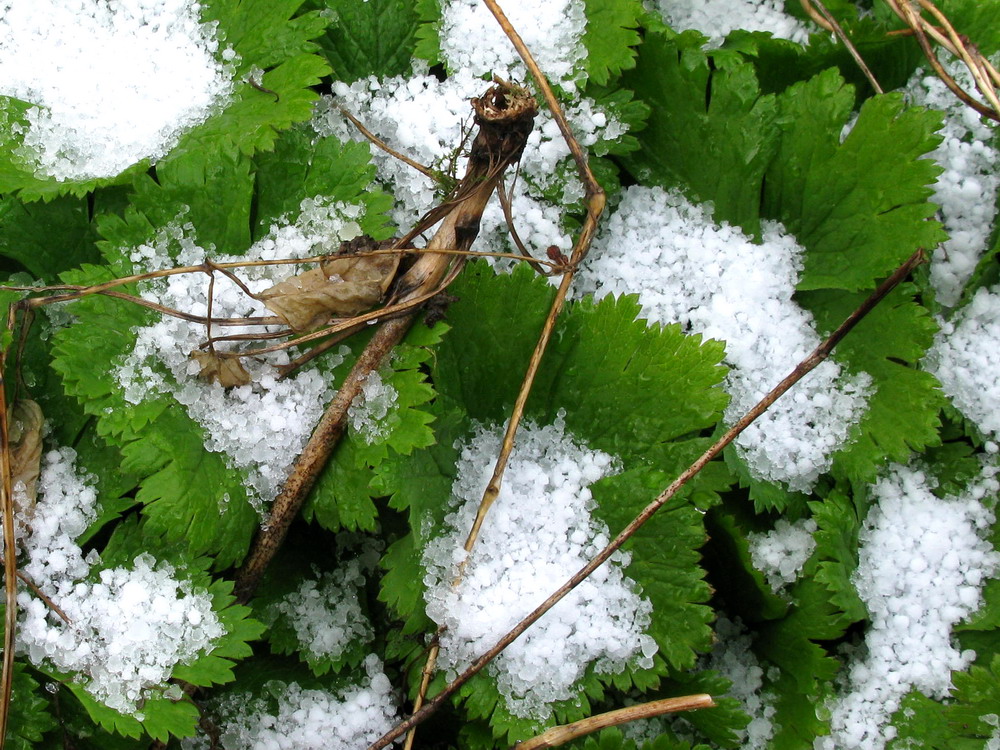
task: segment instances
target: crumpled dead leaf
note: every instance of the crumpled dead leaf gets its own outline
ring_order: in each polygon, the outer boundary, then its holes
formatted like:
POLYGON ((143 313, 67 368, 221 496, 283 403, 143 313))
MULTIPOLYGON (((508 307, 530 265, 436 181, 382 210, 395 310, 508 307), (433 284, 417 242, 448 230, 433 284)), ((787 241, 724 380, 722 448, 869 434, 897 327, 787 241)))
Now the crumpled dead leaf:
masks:
POLYGON ((370 309, 380 302, 394 279, 399 263, 399 255, 372 255, 333 256, 322 261, 319 268, 307 271, 277 284, 262 293, 261 298, 267 308, 284 319, 291 329, 297 332, 307 331, 324 325, 333 317, 355 315, 370 309))
POLYGON ((42 435, 44 424, 44 417, 40 406, 32 400, 20 399, 15 401, 9 413, 8 434, 10 444, 11 478, 15 501, 20 504, 17 510, 24 511, 34 506, 36 498, 42 448, 42 435))
POLYGON ((217 353, 209 351, 193 351, 190 356, 201 366, 200 377, 211 382, 216 382, 226 388, 246 385, 251 382, 251 376, 237 358, 221 358, 217 353))

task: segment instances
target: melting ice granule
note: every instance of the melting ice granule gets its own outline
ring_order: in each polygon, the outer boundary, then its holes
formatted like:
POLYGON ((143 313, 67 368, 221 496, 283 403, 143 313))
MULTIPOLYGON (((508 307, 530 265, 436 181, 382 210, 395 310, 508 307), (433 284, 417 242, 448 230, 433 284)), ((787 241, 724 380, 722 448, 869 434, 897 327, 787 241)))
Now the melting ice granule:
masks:
POLYGON ((359 561, 350 561, 337 570, 323 576, 318 580, 304 580, 300 586, 275 605, 275 611, 286 616, 291 624, 302 647, 315 658, 338 659, 352 643, 370 641, 373 636, 372 627, 361 610, 359 594, 365 580, 359 561))
MULTIPOLYGON (((943 110, 945 119, 941 133, 943 140, 930 155, 943 169, 934 186, 933 201, 940 205, 939 216, 950 238, 934 248, 930 271, 931 279, 937 294, 937 300, 946 306, 955 306, 979 259, 986 250, 993 224, 1000 181, 997 171, 1000 154, 992 144, 995 133, 990 125, 984 124, 979 114, 956 97, 938 76, 920 68, 911 78, 904 90, 912 104, 943 110)), ((956 60, 945 65, 948 72, 966 91, 975 91, 974 83, 966 65, 956 60)))
POLYGON ((817 545, 813 535, 817 528, 816 522, 811 519, 805 519, 792 523, 780 518, 772 531, 764 533, 750 533, 748 537, 751 559, 754 567, 763 572, 770 586, 776 593, 797 579, 799 573, 817 545))
MULTIPOLYGON (((205 327, 170 316, 139 330, 133 353, 117 368, 116 375, 127 401, 138 404, 150 392, 170 392, 207 432, 206 449, 226 454, 235 466, 247 470, 251 501, 259 506, 273 500, 332 394, 328 376, 311 367, 301 368, 295 375, 279 380, 277 368, 290 360, 287 350, 241 360, 253 379, 250 385, 226 389, 216 383, 206 383, 197 378, 198 366, 188 356, 205 340, 205 327)), ((300 218, 293 224, 278 224, 241 258, 215 258, 219 261, 260 259, 303 258, 335 251, 342 240, 350 240, 359 234, 360 207, 316 198, 302 201, 300 218)), ((137 271, 202 263, 208 252, 196 244, 183 227, 168 227, 151 243, 133 249, 131 257, 137 271)), ((162 304, 198 315, 207 315, 207 280, 203 274, 184 274, 145 283, 142 293, 162 304)), ((248 296, 228 278, 217 275, 214 291, 213 316, 238 318, 272 314, 259 302, 248 296)), ((256 294, 296 272, 291 265, 240 268, 240 277, 256 294)), ((260 328, 228 327, 226 334, 260 333, 260 328)), ((344 351, 326 358, 327 366, 336 366, 344 351)), ((216 348, 223 351, 231 344, 219 343, 216 348)))
POLYGON ((373 372, 366 379, 362 386, 361 392, 348 410, 348 417, 351 427, 367 444, 371 444, 387 436, 389 429, 385 421, 389 414, 395 411, 399 394, 393 386, 384 382, 379 373, 373 372))
MULTIPOLYGON (((377 656, 369 655, 364 662, 369 684, 349 688, 336 695, 326 691, 304 689, 294 683, 272 691, 280 696, 276 711, 269 709, 263 700, 248 701, 245 695, 232 696, 224 700, 217 708, 220 747, 224 750, 358 750, 369 745, 391 729, 397 719, 397 709, 390 682, 383 672, 377 656)), ((182 740, 183 750, 193 750, 202 746, 197 738, 182 740)))
POLYGON ((951 321, 939 320, 941 328, 924 361, 924 367, 938 378, 945 393, 956 407, 982 431, 996 436, 1000 435, 1000 411, 996 408, 1000 400, 1000 303, 1000 290, 979 289, 966 307, 962 308, 951 321))
POLYGON ((190 584, 176 577, 173 567, 159 563, 149 554, 138 555, 131 566, 100 570, 97 583, 86 580, 100 558, 93 552, 85 558, 75 540, 95 517, 96 493, 91 485, 76 475, 74 450, 66 448, 44 455, 37 502, 30 515, 21 519, 22 526, 31 529, 22 541, 28 561, 21 567, 70 618, 69 626, 40 600, 26 591, 19 594, 18 648, 35 664, 49 664, 62 671, 76 672, 85 688, 105 705, 126 713, 134 713, 151 688, 166 682, 176 665, 191 661, 199 652, 210 651, 215 641, 225 634, 207 593, 193 591, 190 584))
MULTIPOLYGON (((588 485, 616 471, 612 456, 577 445, 559 422, 548 427, 524 426, 507 469, 500 495, 491 508, 457 589, 452 586, 464 542, 490 476, 501 439, 494 431, 482 431, 463 447, 453 494, 458 507, 446 518, 447 531, 425 549, 427 615, 447 628, 441 639, 440 666, 454 673, 485 651, 608 543, 608 528, 590 516, 594 503, 588 485)), ((652 605, 635 591, 635 584, 622 573, 629 558, 619 551, 494 660, 493 673, 511 712, 542 719, 551 712, 550 703, 573 696, 572 687, 592 662, 604 673, 620 671, 629 660, 648 667, 657 644, 644 632, 650 621, 652 605)))
MULTIPOLYGON (((618 208, 604 223, 588 259, 577 278, 576 295, 592 293, 597 297, 638 292, 643 315, 652 323, 680 323, 686 330, 726 342, 726 361, 731 367, 725 386, 732 397, 725 418, 732 424, 783 378, 820 343, 811 315, 793 300, 803 251, 777 222, 763 222, 763 245, 753 243, 736 227, 715 224, 705 207, 693 204, 678 193, 636 186, 627 189, 618 208)), ((864 412, 871 379, 865 374, 846 377, 836 362, 827 359, 745 430, 735 442, 755 478, 786 483, 793 490, 809 490, 820 474, 830 468, 833 454, 847 442, 850 430, 864 412)))
POLYGON ((706 35, 717 45, 732 31, 737 29, 771 32, 774 36, 802 43, 807 42, 809 31, 807 27, 785 12, 783 0, 656 0, 656 5, 668 23, 679 31, 694 29, 706 35))
POLYGON ((962 494, 942 500, 930 492, 935 483, 919 469, 894 465, 873 488, 879 504, 871 511, 860 536, 859 566, 853 581, 870 614, 871 624, 862 649, 849 665, 845 689, 832 704, 831 737, 817 741, 817 750, 880 750, 896 733, 887 722, 911 687, 935 699, 946 697, 951 689, 950 671, 966 669, 974 657, 974 652, 960 652, 952 642, 951 629, 981 606, 981 586, 1000 566, 1000 557, 985 538, 995 517, 979 500, 1000 490, 996 467, 985 463, 983 475, 962 494))
POLYGON ((232 90, 232 81, 214 55, 218 48, 214 28, 200 22, 197 3, 181 0, 118 0, 113 3, 90 0, 68 3, 58 0, 17 0, 5 3, 0 18, 0 93, 38 105, 28 111, 29 128, 24 139, 24 154, 41 174, 63 180, 114 176, 144 158, 158 159, 174 146, 184 131, 200 123, 225 103, 232 90))

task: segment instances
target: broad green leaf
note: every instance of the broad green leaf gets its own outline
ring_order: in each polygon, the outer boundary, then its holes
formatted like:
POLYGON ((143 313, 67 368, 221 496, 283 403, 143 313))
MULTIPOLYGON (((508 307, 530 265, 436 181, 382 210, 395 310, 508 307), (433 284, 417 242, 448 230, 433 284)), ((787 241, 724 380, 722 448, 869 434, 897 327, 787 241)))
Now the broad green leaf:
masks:
POLYGON ((864 102, 855 125, 841 143, 841 133, 851 114, 853 93, 833 69, 786 90, 778 99, 779 149, 766 174, 763 195, 763 215, 781 221, 806 250, 798 287, 803 290, 826 288, 855 290, 873 287, 875 280, 888 275, 919 248, 931 248, 945 238, 938 223, 930 220, 937 208, 928 201, 939 168, 925 156, 940 142, 935 133, 941 122, 939 113, 905 108, 901 94, 878 96, 864 102))
POLYGON ((0 198, 0 256, 16 261, 38 279, 53 283, 61 272, 85 263, 97 262, 100 258, 95 246, 96 236, 91 224, 86 201, 70 197, 62 197, 47 203, 26 203, 11 194, 0 198))
POLYGON ((362 231, 376 239, 386 239, 389 235, 384 215, 392 206, 392 198, 370 185, 375 175, 368 145, 354 142, 343 144, 333 137, 318 137, 306 124, 288 130, 278 139, 272 152, 261 154, 256 158, 256 210, 253 230, 254 240, 260 239, 283 216, 297 216, 302 200, 320 197, 362 205, 365 213, 359 220, 362 231))
POLYGON ((713 201, 715 220, 739 225, 752 234, 759 233, 760 199, 763 177, 778 145, 776 97, 760 92, 753 66, 734 54, 711 57, 700 48, 702 37, 693 31, 671 40, 659 33, 648 33, 639 49, 637 67, 623 76, 623 81, 651 110, 647 128, 638 135, 642 150, 623 158, 626 166, 643 182, 685 189, 702 201, 713 201))
POLYGON ((372 75, 382 78, 405 74, 409 71, 416 42, 416 33, 419 17, 413 3, 400 0, 369 0, 361 4, 350 0, 313 0, 312 5, 323 8, 337 17, 327 32, 318 41, 333 69, 333 75, 336 80, 350 82, 372 75))
POLYGON ((31 750, 39 745, 44 734, 57 727, 57 721, 50 712, 49 700, 45 696, 39 683, 25 668, 23 664, 15 661, 13 667, 11 696, 5 747, 15 750, 31 750))
POLYGON ((585 69, 590 80, 600 85, 606 85, 612 77, 635 66, 635 47, 640 43, 640 37, 636 30, 644 8, 638 0, 586 0, 585 5, 587 24, 583 39, 586 50, 585 69))

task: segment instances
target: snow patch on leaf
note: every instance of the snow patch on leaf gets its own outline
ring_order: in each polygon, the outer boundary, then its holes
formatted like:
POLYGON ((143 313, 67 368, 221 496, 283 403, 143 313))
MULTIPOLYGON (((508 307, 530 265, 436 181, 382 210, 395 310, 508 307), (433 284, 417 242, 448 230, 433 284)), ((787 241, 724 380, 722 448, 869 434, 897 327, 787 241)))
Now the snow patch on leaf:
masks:
POLYGON ((21 568, 68 615, 69 625, 27 590, 19 593, 19 648, 34 663, 73 673, 89 693, 109 707, 126 714, 135 714, 154 686, 164 684, 178 664, 190 663, 199 652, 208 651, 226 631, 212 607, 212 597, 206 592, 195 592, 189 583, 176 577, 174 568, 145 553, 135 557, 132 568, 118 567, 97 571, 101 557, 94 551, 85 556, 75 540, 96 516, 96 491, 89 481, 78 477, 73 449, 65 448, 45 454, 39 485, 39 499, 33 511, 21 519, 22 527, 30 529, 22 541, 28 561, 21 568))
POLYGON ((1000 437, 1000 412, 997 408, 1000 397, 1000 292, 980 288, 968 304, 951 321, 939 320, 941 328, 924 363, 925 368, 938 378, 946 395, 951 399, 955 407, 985 433, 1000 437))
MULTIPOLYGON (((986 250, 995 219, 997 195, 1000 188, 1000 177, 997 173, 1000 154, 992 144, 995 133, 976 111, 959 100, 936 74, 920 69, 913 75, 904 90, 912 104, 942 110, 945 114, 942 142, 930 155, 944 170, 935 183, 933 201, 940 205, 939 218, 950 237, 934 249, 930 271, 931 279, 941 304, 950 307, 957 303, 963 288, 975 269, 979 259, 986 250)), ((955 60, 946 65, 947 71, 965 91, 975 91, 975 84, 966 66, 961 61, 955 60)))
POLYGON ((815 521, 807 518, 791 523, 785 519, 779 519, 776 523, 774 529, 765 533, 749 533, 748 538, 750 554, 754 567, 763 572, 773 591, 777 593, 797 579, 798 575, 816 547, 816 540, 812 537, 818 527, 815 521))
POLYGON ((155 160, 166 154, 186 131, 204 121, 224 105, 234 89, 229 71, 213 57, 220 47, 213 26, 199 23, 199 4, 183 0, 122 0, 113 4, 91 0, 68 4, 57 0, 7 3, 0 18, 0 94, 35 104, 27 113, 28 127, 20 154, 41 174, 62 181, 114 176, 143 159, 155 160))
POLYGON ((736 29, 769 32, 776 37, 802 43, 807 41, 810 32, 809 28, 784 10, 784 0, 656 0, 654 4, 669 25, 679 31, 693 29, 701 32, 710 38, 712 46, 719 46, 728 34, 736 29))
MULTIPOLYGON (((375 655, 369 655, 365 661, 368 683, 347 688, 337 694, 322 690, 304 689, 297 684, 268 683, 266 689, 278 698, 276 710, 263 699, 249 700, 247 695, 234 695, 224 699, 218 707, 219 745, 227 750, 353 750, 369 745, 393 727, 397 720, 397 709, 390 681, 383 672, 381 663, 375 655)), ((184 739, 181 744, 183 750, 198 750, 209 745, 204 738, 184 739)))
MULTIPOLYGON (((302 368, 292 377, 279 380, 277 368, 291 361, 287 350, 243 359, 253 383, 227 389, 219 383, 199 379, 200 365, 189 357, 205 339, 205 326, 165 316, 159 321, 138 331, 134 351, 115 371, 126 400, 137 404, 151 394, 170 393, 207 432, 206 449, 226 454, 235 466, 248 470, 247 483, 253 502, 263 505, 274 498, 332 395, 329 377, 314 368, 302 368)), ((360 207, 317 199, 304 200, 296 223, 278 223, 242 257, 216 257, 217 262, 301 258, 334 252, 341 242, 359 235, 360 207)), ((190 227, 174 226, 161 231, 153 242, 134 248, 129 255, 136 272, 202 263, 209 253, 190 236, 190 227)), ((200 316, 208 315, 208 280, 203 274, 181 274, 142 283, 141 290, 147 299, 200 316)), ((213 296, 212 315, 217 318, 238 318, 269 315, 263 304, 247 295, 228 278, 217 273, 213 296)), ((293 272, 294 266, 282 265, 237 269, 248 289, 259 294, 293 272)), ((225 328, 226 335, 257 332, 262 329, 238 326, 225 328)), ((343 351, 326 361, 327 367, 335 367, 343 358, 343 351)), ((233 350, 232 341, 215 344, 218 351, 233 350)))
MULTIPOLYGON (((577 295, 592 293, 597 297, 636 293, 649 323, 681 323, 687 330, 726 342, 726 361, 731 367, 726 386, 732 398, 725 415, 732 424, 783 378, 820 343, 812 316, 793 300, 803 251, 777 222, 763 222, 763 244, 755 244, 735 226, 715 224, 707 208, 690 202, 679 193, 636 186, 627 189, 617 210, 604 223, 589 258, 578 277, 577 295)), ((866 375, 844 376, 838 363, 827 359, 737 438, 737 449, 756 478, 786 483, 792 490, 808 490, 832 464, 832 455, 845 444, 851 428, 864 413, 871 378, 866 375)))
MULTIPOLYGON (((575 443, 560 420, 547 427, 528 425, 522 429, 505 475, 503 485, 468 560, 463 547, 489 479, 502 437, 497 431, 481 429, 462 449, 453 490, 454 511, 445 519, 447 533, 431 541, 424 552, 427 615, 447 628, 442 635, 439 664, 451 674, 461 670, 493 644, 609 542, 607 526, 591 517, 594 504, 589 485, 616 472, 614 457, 575 443), (457 588, 452 585, 461 564, 464 578, 457 588)), ((649 667, 657 645, 645 632, 651 620, 652 605, 636 591, 636 584, 622 574, 630 556, 618 552, 501 654, 490 667, 510 711, 519 716, 548 717, 552 702, 573 697, 573 687, 592 663, 600 673, 618 673, 631 661, 649 667)))
POLYGON ((944 698, 951 692, 951 670, 965 670, 976 656, 971 651, 960 652, 952 640, 952 628, 980 607, 984 582, 1000 568, 1000 556, 985 539, 994 520, 994 512, 983 505, 983 498, 1000 490, 996 465, 985 464, 983 476, 963 493, 943 500, 933 494, 934 480, 918 468, 893 465, 873 488, 879 504, 871 512, 860 535, 859 565, 854 576, 855 585, 872 618, 862 651, 855 656, 848 669, 846 690, 832 704, 831 736, 817 742, 818 750, 880 750, 896 733, 887 723, 911 687, 934 698, 944 698))
POLYGON ((737 699, 750 718, 749 724, 739 732, 743 743, 740 747, 746 750, 763 750, 768 747, 777 727, 773 721, 776 711, 773 701, 775 696, 764 689, 763 684, 764 672, 751 648, 753 638, 746 630, 739 618, 732 620, 721 616, 715 624, 715 632, 718 639, 705 666, 718 671, 733 683, 728 695, 737 699))
POLYGON ((298 588, 281 599, 273 608, 275 615, 284 615, 294 630, 300 647, 315 659, 338 660, 350 644, 360 642, 368 643, 374 635, 371 625, 361 609, 359 595, 365 582, 360 561, 353 560, 318 579, 304 579, 298 588))

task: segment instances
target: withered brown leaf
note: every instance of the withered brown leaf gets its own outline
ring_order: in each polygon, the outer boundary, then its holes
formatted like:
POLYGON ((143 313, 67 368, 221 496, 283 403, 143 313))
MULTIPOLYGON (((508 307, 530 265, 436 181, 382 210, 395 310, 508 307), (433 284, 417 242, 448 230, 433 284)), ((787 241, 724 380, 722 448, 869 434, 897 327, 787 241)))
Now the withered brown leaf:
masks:
POLYGON ((261 298, 267 308, 284 319, 291 329, 298 332, 314 329, 327 323, 332 317, 354 315, 370 309, 379 303, 392 282, 399 264, 399 256, 387 255, 336 256, 324 260, 318 268, 307 271, 277 284, 262 293, 261 298))
POLYGON ((190 356, 201 366, 200 377, 211 382, 216 382, 226 388, 246 385, 251 382, 251 376, 237 358, 221 358, 217 353, 208 351, 193 351, 190 356))
POLYGON ((22 511, 34 506, 36 498, 42 448, 42 435, 44 424, 44 417, 40 406, 32 400, 20 399, 15 401, 10 411, 8 427, 9 432, 12 488, 14 488, 15 501, 20 501, 21 505, 18 509, 22 511))

